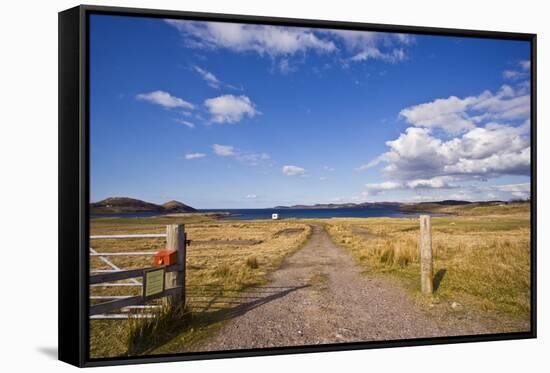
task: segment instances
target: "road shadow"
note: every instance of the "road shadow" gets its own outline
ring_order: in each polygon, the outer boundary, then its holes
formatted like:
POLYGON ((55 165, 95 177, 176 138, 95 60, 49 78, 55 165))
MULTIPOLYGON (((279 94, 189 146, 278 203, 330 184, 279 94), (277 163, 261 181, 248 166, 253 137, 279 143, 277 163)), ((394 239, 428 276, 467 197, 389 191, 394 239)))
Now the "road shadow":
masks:
MULTIPOLYGON (((261 296, 252 301, 241 303, 233 307, 225 309, 220 309, 214 312, 214 316, 217 321, 228 320, 243 315, 248 312, 267 303, 283 297, 293 292, 311 286, 309 285, 301 285, 303 286, 287 287, 289 288, 279 287, 271 287, 272 291, 271 293, 267 292, 261 292, 267 296, 261 296)), ((261 289, 266 289, 265 287, 261 289)))
POLYGON ((251 288, 243 292, 231 291, 225 291, 221 287, 207 286, 201 287, 188 287, 188 296, 192 304, 192 309, 187 320, 180 323, 171 324, 171 328, 162 332, 155 336, 154 340, 148 339, 149 340, 135 343, 139 350, 133 350, 131 355, 144 354, 148 354, 169 342, 181 334, 191 329, 198 329, 207 327, 212 324, 222 321, 226 321, 235 318, 275 300, 282 298, 293 292, 311 286, 308 285, 285 287, 262 286, 251 288), (192 298, 204 298, 204 300, 195 300, 192 298))
POLYGON ((447 271, 445 268, 438 270, 437 272, 434 276, 433 284, 434 286, 434 291, 436 291, 439 289, 441 282, 447 271))

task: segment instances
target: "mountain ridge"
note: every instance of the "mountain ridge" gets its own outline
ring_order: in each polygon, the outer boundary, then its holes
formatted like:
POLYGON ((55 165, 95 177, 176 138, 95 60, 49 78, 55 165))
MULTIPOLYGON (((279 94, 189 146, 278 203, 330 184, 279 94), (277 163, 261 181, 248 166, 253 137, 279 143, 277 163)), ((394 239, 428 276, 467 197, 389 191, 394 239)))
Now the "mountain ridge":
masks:
POLYGON ((101 213, 105 214, 114 213, 150 212, 170 213, 193 212, 198 212, 195 208, 178 201, 174 200, 169 201, 161 205, 133 198, 125 197, 110 197, 103 200, 90 204, 90 209, 92 213, 101 213))

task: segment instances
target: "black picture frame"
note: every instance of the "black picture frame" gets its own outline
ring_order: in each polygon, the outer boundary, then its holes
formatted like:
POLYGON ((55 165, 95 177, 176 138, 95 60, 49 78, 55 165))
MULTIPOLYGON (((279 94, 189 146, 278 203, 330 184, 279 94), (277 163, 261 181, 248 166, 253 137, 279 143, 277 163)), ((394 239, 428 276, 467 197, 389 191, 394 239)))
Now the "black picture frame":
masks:
POLYGON ((486 31, 333 21, 267 17, 146 9, 94 6, 83 5, 59 12, 59 99, 59 271, 58 275, 59 281, 59 360, 76 366, 83 367, 241 357, 380 348, 536 338, 537 332, 536 229, 537 206, 536 133, 537 109, 536 50, 537 38, 535 34, 486 31), (88 20, 91 14, 119 15, 133 17, 163 18, 292 26, 453 36, 528 41, 531 46, 531 329, 527 332, 455 336, 406 340, 398 340, 276 348, 253 349, 114 358, 90 359, 89 352, 88 308, 89 224, 89 76, 88 56, 89 38, 88 20))

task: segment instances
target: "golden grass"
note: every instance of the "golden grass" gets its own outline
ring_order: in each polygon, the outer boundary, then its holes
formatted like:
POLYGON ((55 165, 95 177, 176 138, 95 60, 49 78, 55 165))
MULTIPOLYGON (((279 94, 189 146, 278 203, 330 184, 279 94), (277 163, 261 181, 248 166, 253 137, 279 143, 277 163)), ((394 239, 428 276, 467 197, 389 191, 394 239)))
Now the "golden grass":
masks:
MULTIPOLYGON (((494 215, 494 211, 490 211, 491 215, 481 216, 468 216, 438 217, 432 218, 432 244, 434 256, 434 278, 435 292, 431 301, 459 301, 484 311, 501 312, 527 322, 530 316, 530 223, 529 214, 524 211, 514 214, 494 215)), ((367 271, 390 274, 399 277, 418 296, 420 283, 419 252, 418 244, 419 228, 418 219, 368 218, 370 219, 331 219, 326 222, 327 230, 335 243, 348 249, 360 265, 367 271)))
MULTIPOLYGON (((141 351, 169 353, 180 352, 188 347, 183 342, 194 341, 218 321, 198 314, 230 307, 227 294, 235 294, 249 287, 267 283, 269 274, 280 266, 285 257, 299 249, 307 240, 311 232, 309 225, 300 222, 215 220, 197 217, 185 218, 102 219, 91 220, 91 234, 152 233, 164 233, 166 224, 184 223, 188 239, 193 240, 187 251, 187 279, 188 309, 192 314, 189 325, 176 325, 167 335, 180 342, 173 344, 172 349, 154 341, 148 346, 143 346, 143 338, 139 338, 139 348, 132 347, 131 328, 128 321, 117 321, 91 320, 90 344, 92 357, 105 357, 125 355, 141 351)), ((155 251, 164 248, 164 239, 103 239, 92 241, 91 246, 99 252, 155 251)), ((110 261, 123 268, 143 268, 151 265, 151 257, 110 257, 110 261)), ((141 288, 117 287, 106 288, 95 287, 91 289, 91 295, 138 295, 141 288)), ((91 257, 91 269, 108 268, 98 257, 91 257)))
MULTIPOLYGON (((530 314, 530 212, 528 203, 502 206, 446 206, 444 212, 453 212, 454 216, 432 218, 435 284, 434 296, 426 299, 419 295, 418 219, 414 218, 391 218, 255 221, 217 220, 202 216, 136 219, 98 219, 91 222, 91 234, 152 233, 164 233, 166 224, 185 223, 188 238, 195 242, 188 247, 187 276, 187 307, 183 313, 172 310, 163 310, 164 317, 156 321, 91 321, 91 357, 108 357, 135 354, 175 353, 187 351, 223 325, 223 311, 235 307, 234 301, 239 299, 239 294, 248 287, 268 283, 268 274, 280 267, 285 257, 299 249, 312 233, 308 223, 319 222, 325 225, 331 237, 336 244, 347 249, 365 271, 386 274, 397 277, 423 302, 457 301, 469 307, 494 314, 502 313, 521 321, 528 321, 530 314)), ((131 239, 127 240, 96 240, 91 245, 99 252, 134 251, 155 251, 164 247, 164 239, 131 239)), ((151 257, 110 257, 114 263, 124 268, 143 268, 151 265, 151 257)), ((114 295, 139 294, 140 288, 94 288, 90 291, 96 295, 114 295)), ((108 268, 99 258, 91 257, 91 268, 108 268)), ((320 286, 327 280, 320 275, 310 278, 311 283, 320 286)))
POLYGON ((500 216, 505 215, 528 216, 530 213, 530 204, 526 202, 516 202, 507 204, 499 203, 484 204, 480 203, 474 203, 463 205, 442 205, 431 203, 422 203, 403 206, 401 210, 414 212, 415 211, 428 211, 441 213, 454 214, 464 216, 481 216, 496 215, 500 216))

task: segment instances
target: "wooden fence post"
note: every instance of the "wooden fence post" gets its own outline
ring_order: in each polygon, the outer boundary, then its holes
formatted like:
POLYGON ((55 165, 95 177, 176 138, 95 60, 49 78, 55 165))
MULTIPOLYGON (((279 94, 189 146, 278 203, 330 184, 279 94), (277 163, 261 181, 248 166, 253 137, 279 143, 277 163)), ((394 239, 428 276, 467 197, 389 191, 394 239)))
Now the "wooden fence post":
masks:
POLYGON ((433 294, 433 258, 432 251, 431 228, 431 217, 428 215, 420 215, 420 238, 421 280, 421 290, 423 294, 433 294))
POLYGON ((181 286, 182 290, 179 294, 172 297, 171 301, 174 305, 181 304, 182 307, 185 306, 185 282, 186 260, 186 241, 185 226, 182 224, 174 224, 170 225, 167 225, 166 245, 166 249, 176 250, 177 254, 177 264, 179 268, 177 272, 170 272, 166 274, 166 288, 181 286))

